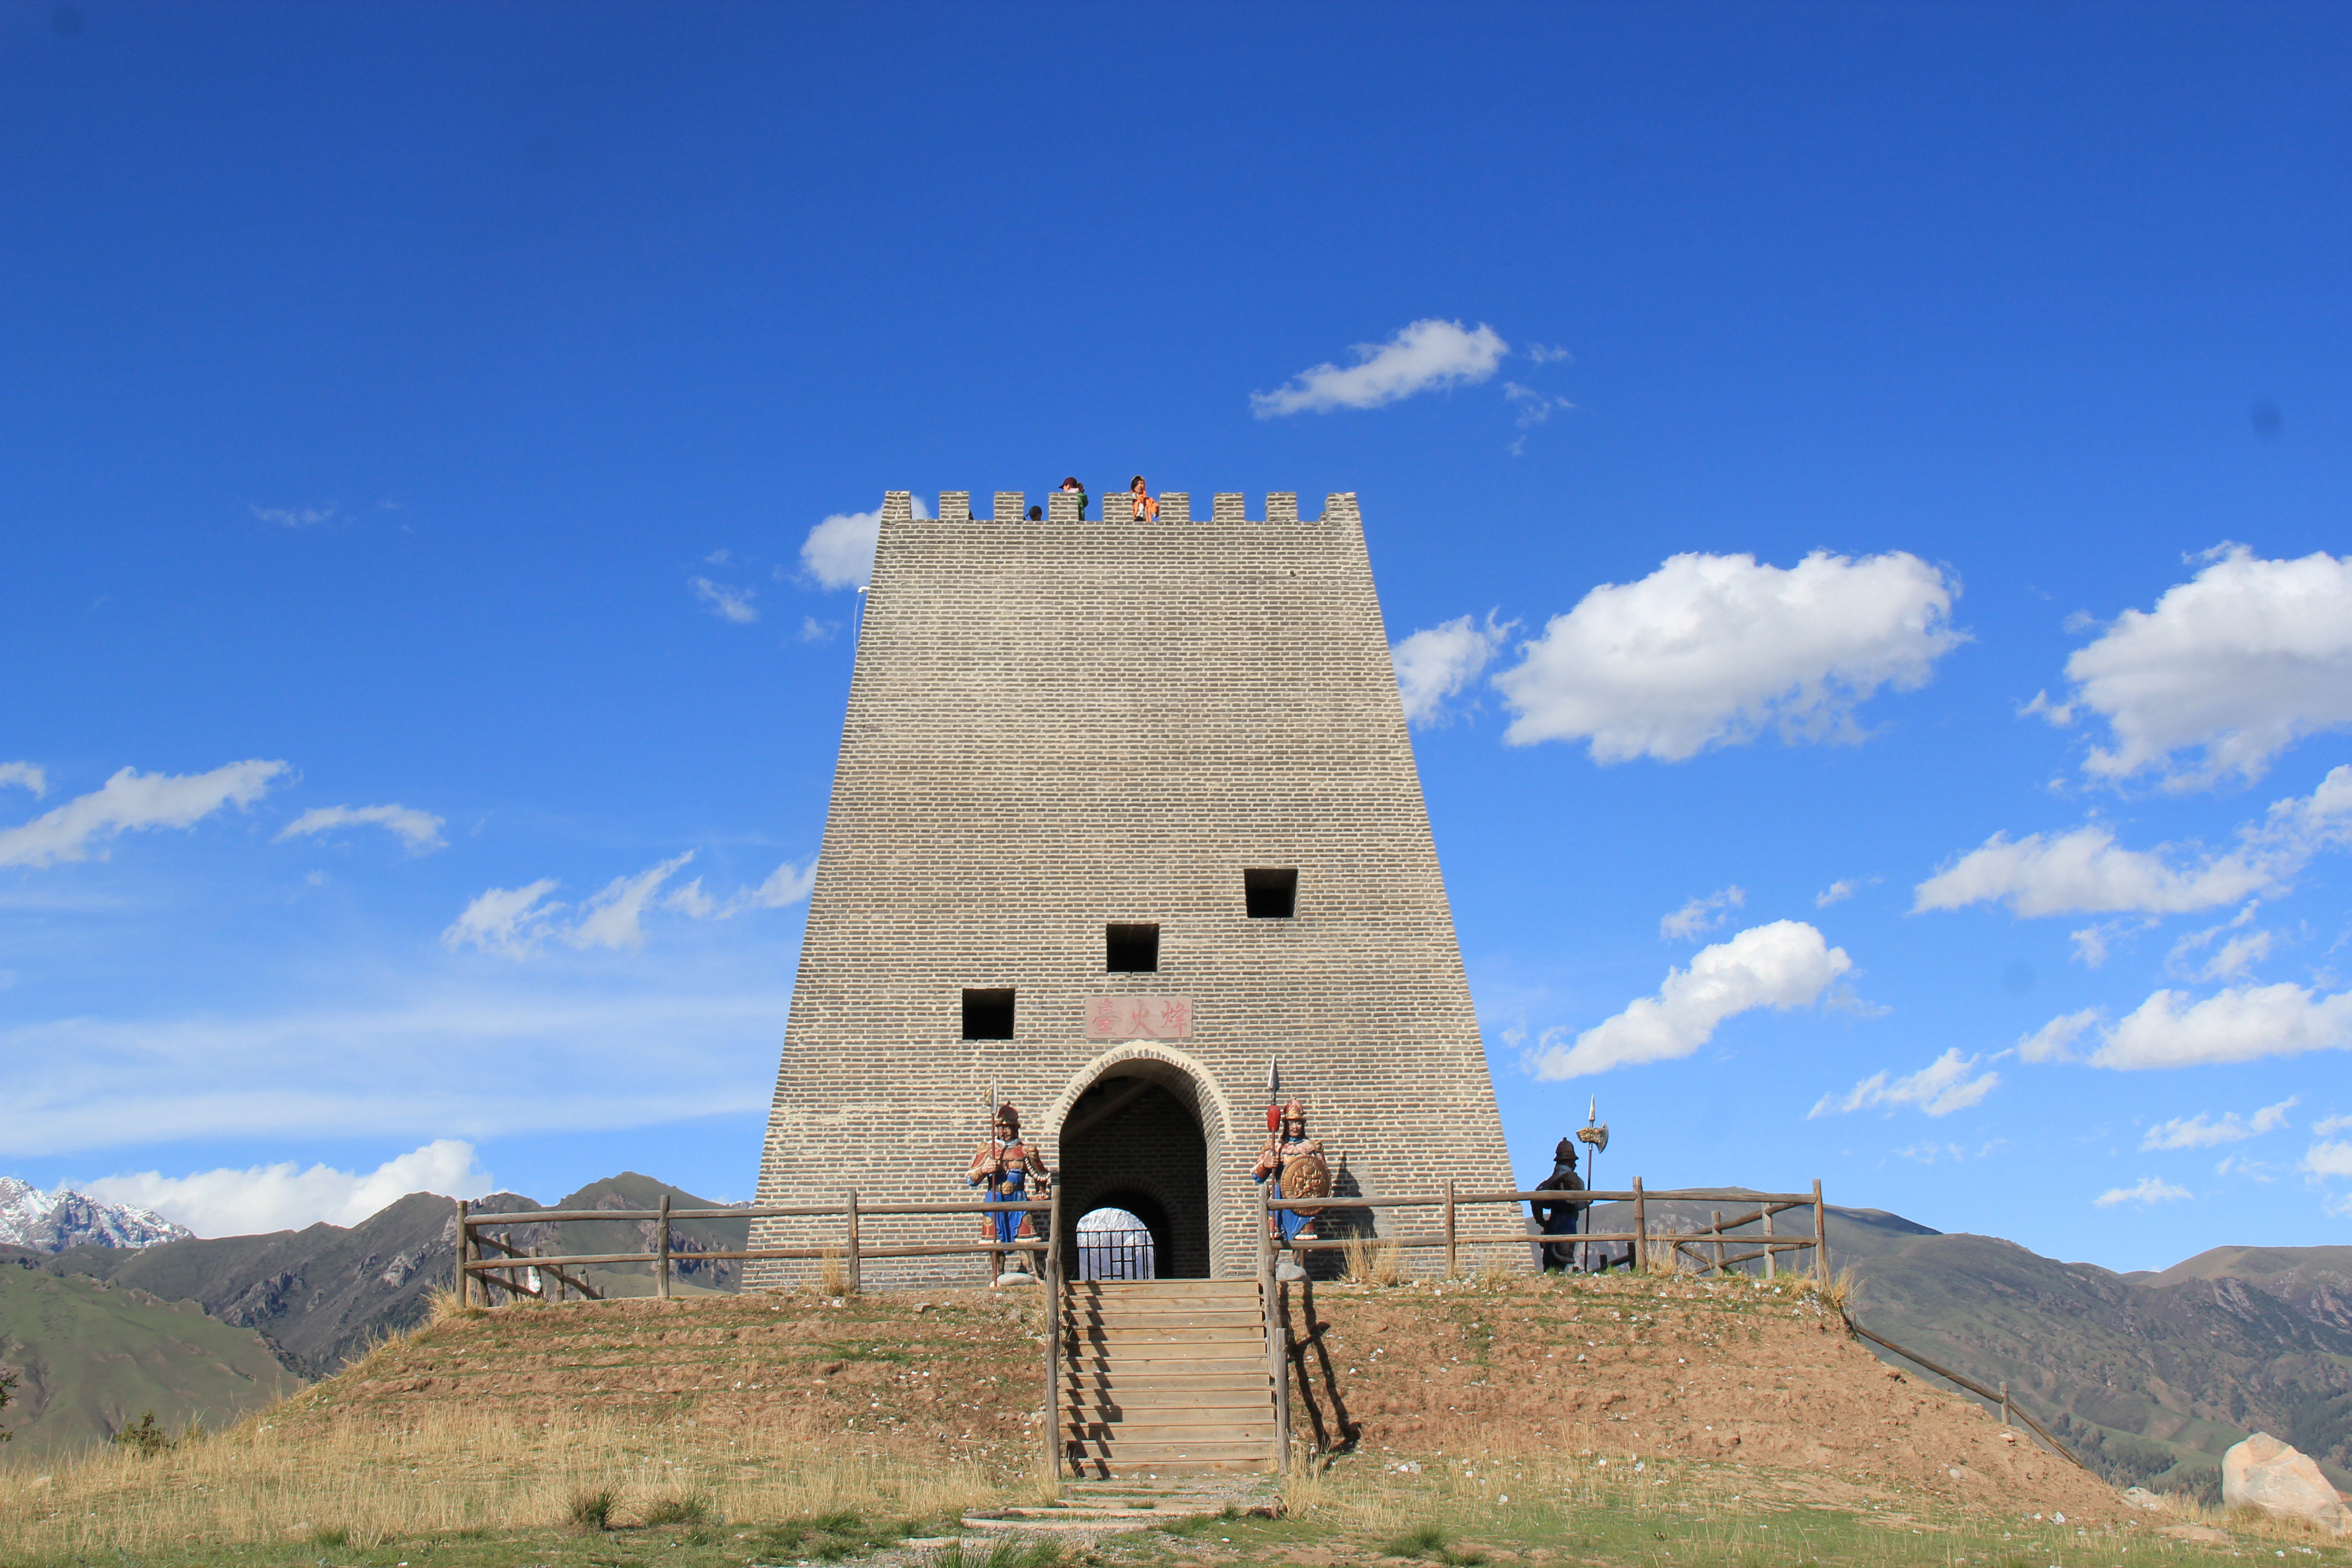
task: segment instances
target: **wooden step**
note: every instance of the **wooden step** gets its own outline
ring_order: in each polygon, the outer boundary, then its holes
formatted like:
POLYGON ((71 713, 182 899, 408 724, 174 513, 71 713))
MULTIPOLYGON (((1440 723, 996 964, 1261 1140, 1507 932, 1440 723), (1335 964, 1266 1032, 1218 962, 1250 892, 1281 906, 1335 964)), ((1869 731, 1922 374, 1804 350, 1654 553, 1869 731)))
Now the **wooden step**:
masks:
POLYGON ((1065 1400, 1065 1409, 1092 1413, 1160 1413, 1203 1410, 1237 1410, 1255 1413, 1270 1409, 1272 1402, 1267 1388, 1209 1391, 1129 1391, 1084 1393, 1065 1400))
POLYGON ((1234 1462, 1267 1463, 1272 1458, 1270 1438, 1216 1441, 1166 1441, 1108 1440, 1087 1437, 1072 1440, 1074 1447, 1086 1454, 1101 1458, 1114 1467, 1132 1469, 1133 1466, 1159 1461, 1234 1462))
POLYGON ((1098 1310, 1085 1307, 1074 1308, 1067 1320, 1071 1327, 1083 1329, 1109 1328, 1127 1330, 1162 1328, 1213 1328, 1264 1334, 1264 1316, 1254 1306, 1235 1309, 1204 1307, 1195 1310, 1098 1310))
POLYGON ((1117 1443, 1158 1442, 1182 1445, 1188 1442, 1213 1443, 1253 1442, 1269 1444, 1275 1436, 1275 1422, 1270 1415, 1257 1422, 1224 1420, 1190 1423, 1076 1421, 1065 1428, 1073 1437, 1117 1443))

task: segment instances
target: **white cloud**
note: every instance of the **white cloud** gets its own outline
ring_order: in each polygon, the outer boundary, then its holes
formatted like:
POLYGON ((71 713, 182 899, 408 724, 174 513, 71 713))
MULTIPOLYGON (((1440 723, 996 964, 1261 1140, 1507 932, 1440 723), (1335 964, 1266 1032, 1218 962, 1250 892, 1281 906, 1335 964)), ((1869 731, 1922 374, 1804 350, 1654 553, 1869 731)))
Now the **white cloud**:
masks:
POLYGON ((1525 351, 1531 361, 1538 365, 1571 359, 1571 353, 1563 347, 1534 343, 1525 351))
POLYGON ((803 643, 815 643, 828 641, 837 633, 840 624, 836 622, 821 622, 812 616, 804 616, 798 634, 798 640, 803 643))
POLYGON ((2095 1206, 2110 1207, 2126 1203, 2134 1203, 2146 1206, 2158 1203, 2189 1199, 2194 1196, 2188 1189, 2164 1182, 2154 1176, 2143 1177, 2134 1187, 2111 1189, 2094 1200, 2095 1206))
POLYGON ((2268 986, 2232 986, 2192 1004, 2186 994, 2167 989, 2155 992, 2138 1008, 2105 1031, 2101 1045, 2087 1058, 2091 1066, 2120 1069, 2167 1068, 2246 1061, 2316 1050, 2352 1047, 2352 990, 2321 997, 2306 987, 2284 983, 2268 986))
POLYGON ((1493 680, 1517 715, 1505 738, 1513 744, 1589 738, 1593 759, 1604 764, 1643 756, 1678 762, 1711 746, 1744 742, 1771 726, 1787 741, 1860 738, 1852 710, 1884 686, 1913 689, 1929 679, 1935 660, 1966 639, 1947 624, 1955 585, 1917 557, 1900 552, 1857 561, 1816 551, 1790 570, 1759 563, 1749 555, 1677 554, 1637 584, 1600 585, 1524 647, 1525 659, 1493 680))
POLYGON ((420 1191, 468 1200, 487 1194, 493 1187, 489 1174, 479 1168, 472 1143, 441 1138, 366 1172, 340 1171, 320 1163, 303 1171, 292 1161, 242 1170, 220 1169, 172 1178, 152 1172, 104 1177, 84 1184, 83 1191, 104 1200, 150 1208, 205 1237, 239 1236, 300 1228, 320 1222, 347 1227, 361 1222, 403 1196, 420 1191))
POLYGON ((764 942, 747 952, 698 954, 663 968, 657 960, 618 973, 573 962, 555 973, 503 965, 464 976, 423 976, 404 994, 372 996, 363 988, 383 972, 366 965, 336 975, 331 995, 311 1004, 269 994, 257 1009, 187 1004, 184 1013, 107 1017, 84 1014, 26 1022, 26 1009, 0 1010, 0 1060, 7 1064, 7 1091, 0 1094, 0 1147, 19 1157, 198 1139, 314 1140, 353 1137, 473 1138, 647 1126, 721 1115, 762 1115, 774 1087, 774 1046, 789 1009, 788 963, 781 979, 764 942), (512 1094, 482 1095, 474 1087, 485 1061, 494 1061, 512 1094), (648 1080, 643 1073, 646 1040, 661 1041, 662 1076, 648 1080))
POLYGON ((1825 908, 1852 897, 1863 886, 1857 880, 1841 878, 1815 896, 1816 908, 1825 908))
POLYGON ((541 903, 560 884, 552 879, 541 879, 519 889, 491 889, 473 899, 454 923, 441 933, 441 943, 453 951, 467 942, 481 950, 520 959, 532 952, 547 933, 554 914, 566 907, 560 903, 541 903))
POLYGON ((1727 910, 1745 907, 1745 891, 1736 885, 1730 885, 1710 895, 1694 898, 1675 911, 1660 920, 1660 936, 1662 940, 1690 940, 1724 923, 1727 910))
POLYGON ((1555 397, 1513 382, 1505 382, 1503 389, 1505 399, 1517 408, 1517 426, 1524 430, 1543 423, 1557 410, 1573 409, 1575 405, 1568 400, 1555 397))
POLYGON ((2000 832, 1916 888, 1913 912, 1962 908, 1977 902, 2003 901, 2021 918, 2082 912, 2178 913, 2204 909, 2277 889, 2324 848, 2343 845, 2352 826, 2352 764, 2333 769, 2310 795, 2273 802, 2262 821, 2241 826, 2236 847, 2177 867, 2172 845, 2144 852, 2121 848, 2105 826, 2091 825, 2054 837, 2035 834, 2013 842, 2000 832))
POLYGON ((2074 1059, 2072 1051, 2073 1043, 2100 1020, 2102 1014, 2098 1008, 2090 1008, 2053 1019, 2036 1031, 2021 1038, 2016 1048, 2021 1060, 2031 1063, 2074 1059))
POLYGON ((2068 704, 2042 706, 2053 721, 2064 723, 2080 706, 2106 718, 2113 745, 2093 750, 2084 766, 2095 775, 2118 780, 2150 769, 2163 769, 2168 788, 2207 788, 2228 775, 2258 778, 2278 753, 2305 735, 2352 724, 2352 563, 2319 552, 2295 561, 2264 561, 2232 544, 2190 580, 2167 590, 2150 612, 2126 610, 2105 634, 2070 657, 2065 672, 2076 686, 2068 704), (2193 766, 2176 767, 2176 753, 2200 749, 2193 766))
POLYGON ((760 611, 753 602, 754 591, 714 583, 710 579, 698 575, 688 580, 688 584, 716 616, 734 624, 750 624, 759 620, 760 611))
POLYGON ((1718 1024, 1740 1013, 1765 1006, 1783 1011, 1815 1002, 1852 964, 1844 951, 1829 947, 1818 931, 1810 925, 1783 920, 1741 931, 1727 942, 1708 946, 1695 955, 1688 970, 1672 969, 1656 995, 1637 999, 1619 1014, 1579 1036, 1572 1045, 1558 1042, 1555 1032, 1547 1032, 1529 1064, 1537 1078, 1550 1080, 1604 1071, 1616 1067, 1687 1057, 1707 1042, 1718 1024))
POLYGON ((291 529, 311 526, 331 521, 337 514, 337 504, 331 502, 322 507, 272 509, 251 507, 247 508, 257 519, 274 525, 291 529))
POLYGON ((90 842, 128 831, 189 826, 227 805, 247 806, 265 793, 270 781, 289 768, 284 762, 251 760, 194 775, 142 774, 127 766, 110 777, 100 790, 81 795, 26 824, 0 832, 0 865, 39 867, 87 858, 90 842))
POLYGON ((731 561, 731 550, 723 547, 714 550, 703 558, 704 563, 718 565, 726 565, 731 561))
POLYGON ((642 949, 645 938, 640 918, 662 882, 694 858, 691 849, 637 874, 614 879, 582 905, 577 921, 558 934, 573 948, 642 949))
POLYGON ((636 874, 616 878, 576 907, 547 898, 561 884, 546 878, 519 889, 492 889, 475 898, 440 938, 453 951, 467 945, 517 960, 533 955, 551 939, 574 949, 640 950, 645 942, 644 917, 649 909, 660 908, 697 920, 723 920, 751 910, 782 908, 809 896, 817 867, 814 857, 804 869, 786 861, 757 887, 740 889, 724 901, 709 895, 699 877, 659 898, 661 886, 695 857, 691 849, 636 874))
POLYGON ((2242 1119, 2236 1112, 2225 1112, 2216 1121, 2203 1111, 2188 1118, 2177 1118, 2150 1127, 2143 1137, 2142 1151, 2173 1150, 2212 1147, 2250 1139, 2286 1126, 2286 1112, 2300 1101, 2297 1096, 2285 1100, 2257 1110, 2250 1119, 2242 1119))
POLYGON ((2315 1142, 2307 1151, 2299 1163, 2299 1168, 2307 1173, 2315 1176, 2352 1176, 2352 1142, 2329 1141, 2315 1142))
POLYGON ((2315 1135, 2325 1137, 2339 1131, 2352 1130, 2352 1116, 2333 1115, 2314 1123, 2311 1130, 2315 1135))
POLYGON ((1517 623, 1498 621, 1491 610, 1483 627, 1469 615, 1415 632, 1391 647, 1392 664, 1406 719, 1412 723, 1443 722, 1446 717, 1445 700, 1466 688, 1483 670, 1517 623))
POLYGON ((1867 1108, 1913 1106, 1934 1117, 1978 1105, 2001 1080, 1995 1070, 1970 1077, 1980 1058, 1974 1056, 1965 1057, 1954 1047, 1916 1073, 1895 1079, 1885 1070, 1860 1080, 1845 1097, 1827 1094, 1810 1110, 1809 1119, 1833 1113, 1849 1113, 1867 1108))
POLYGON ((1253 393, 1250 402, 1257 417, 1265 418, 1299 412, 1379 406, 1426 390, 1483 382, 1492 374, 1509 347, 1486 325, 1466 330, 1460 322, 1424 318, 1402 329, 1387 343, 1354 345, 1357 363, 1345 369, 1328 363, 1314 366, 1273 393, 1253 393))
POLYGON ((312 836, 348 825, 379 825, 401 838, 412 855, 446 847, 440 830, 446 826, 445 818, 394 804, 382 805, 318 807, 305 812, 277 836, 277 841, 312 836))
POLYGON ((26 763, 16 762, 0 764, 0 787, 14 785, 27 789, 37 799, 45 796, 47 790, 46 773, 41 767, 26 763))
MULTIPOLYGON (((812 528, 800 551, 803 570, 826 590, 868 586, 880 529, 881 512, 878 508, 872 511, 829 515, 812 528)), ((911 501, 912 516, 927 521, 931 513, 918 496, 911 501)))
POLYGON ((748 895, 740 895, 746 907, 773 909, 786 907, 811 896, 819 861, 813 856, 805 868, 796 868, 790 860, 783 863, 748 895))
POLYGON ((748 910, 782 908, 806 898, 812 889, 817 863, 814 858, 803 870, 787 860, 757 887, 740 889, 725 901, 711 898, 703 889, 700 877, 664 897, 661 905, 698 920, 727 919, 748 910))
POLYGON ((2232 901, 2275 884, 2270 868, 2250 863, 2242 850, 2210 858, 2183 871, 2165 863, 2168 846, 2153 853, 2117 848, 2111 832, 2103 826, 2088 826, 2054 837, 2035 834, 2012 843, 2000 832, 1916 887, 1913 912, 1956 909, 1983 901, 2006 901, 2013 913, 2024 917, 2095 911, 2183 912, 2232 901))

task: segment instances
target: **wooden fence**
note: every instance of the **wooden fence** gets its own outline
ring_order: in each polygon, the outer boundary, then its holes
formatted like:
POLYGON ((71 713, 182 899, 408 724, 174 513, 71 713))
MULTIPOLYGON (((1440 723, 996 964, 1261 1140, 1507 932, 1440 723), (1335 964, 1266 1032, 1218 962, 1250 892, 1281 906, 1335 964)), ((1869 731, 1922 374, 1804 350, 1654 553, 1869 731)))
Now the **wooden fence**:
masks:
MULTIPOLYGON (((1733 1189, 1646 1190, 1637 1176, 1626 1191, 1458 1193, 1449 1181, 1438 1195, 1273 1200, 1261 1186, 1259 1199, 1262 1214, 1276 1210, 1339 1213, 1374 1209, 1436 1208, 1440 1226, 1432 1233, 1297 1240, 1286 1245, 1295 1249, 1330 1249, 1360 1245, 1409 1248, 1444 1248, 1446 1277, 1459 1273, 1459 1248, 1465 1247, 1584 1243, 1630 1243, 1634 1268, 1647 1271, 1654 1248, 1664 1243, 1677 1260, 1686 1255, 1699 1261, 1703 1271, 1717 1272, 1761 1258, 1768 1277, 1776 1277, 1780 1251, 1811 1249, 1813 1273, 1827 1283, 1825 1213, 1818 1180, 1810 1194, 1760 1194, 1733 1189), (1520 1205, 1567 1205, 1587 1210, 1601 1203, 1631 1203, 1633 1223, 1632 1230, 1545 1237, 1525 1229, 1510 1234, 1460 1236, 1458 1215, 1463 1207, 1507 1205, 1516 1215, 1520 1205), (1696 1233, 1654 1233, 1649 1224, 1649 1203, 1727 1202, 1755 1205, 1750 1211, 1727 1219, 1721 1209, 1713 1209, 1707 1229, 1696 1233), (1811 1231, 1778 1235, 1775 1216, 1800 1208, 1811 1210, 1811 1231), (1756 1235, 1734 1235, 1750 1225, 1761 1225, 1756 1235), (1727 1248, 1751 1244, 1752 1249, 1727 1255, 1727 1248)), ((1260 1223, 1260 1273, 1270 1276, 1275 1247, 1270 1226, 1260 1223)))

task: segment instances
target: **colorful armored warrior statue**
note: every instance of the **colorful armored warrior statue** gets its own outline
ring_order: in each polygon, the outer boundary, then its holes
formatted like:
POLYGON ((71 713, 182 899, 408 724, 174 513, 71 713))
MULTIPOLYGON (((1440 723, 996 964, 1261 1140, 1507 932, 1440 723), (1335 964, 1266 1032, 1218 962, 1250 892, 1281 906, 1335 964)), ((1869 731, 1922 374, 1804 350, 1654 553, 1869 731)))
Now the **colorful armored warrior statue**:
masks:
MULTIPOLYGON (((1307 1136, 1305 1107, 1296 1097, 1282 1108, 1278 1129, 1271 1132, 1253 1169, 1251 1180, 1261 1184, 1273 1177, 1276 1195, 1291 1200, 1328 1197, 1332 1182, 1320 1142, 1307 1136)), ((1277 1209, 1271 1214, 1281 1242, 1286 1245, 1309 1232, 1320 1209, 1277 1209)))
MULTIPOLYGON (((1554 1172, 1535 1189, 1547 1192, 1580 1192, 1586 1186, 1579 1173, 1575 1140, 1563 1137, 1556 1147, 1554 1172)), ((1571 1237, 1579 1232, 1581 1206, 1574 1204, 1537 1202, 1531 1205, 1545 1237, 1571 1237)), ((1546 1272, 1570 1269, 1576 1262, 1574 1243, 1549 1243, 1542 1247, 1543 1266, 1546 1272)))
MULTIPOLYGON (((982 1187, 988 1202, 1022 1202, 1028 1198, 1029 1177, 1034 1173, 1043 1186, 1051 1177, 1041 1155, 1022 1139, 1017 1109, 1010 1101, 997 1106, 991 1141, 976 1146, 967 1175, 968 1185, 982 1187)), ((983 1235, 1002 1244, 1035 1237, 1031 1215, 1017 1211, 999 1211, 983 1215, 983 1235)), ((1004 1260, 1001 1253, 992 1256, 999 1272, 1004 1260)))

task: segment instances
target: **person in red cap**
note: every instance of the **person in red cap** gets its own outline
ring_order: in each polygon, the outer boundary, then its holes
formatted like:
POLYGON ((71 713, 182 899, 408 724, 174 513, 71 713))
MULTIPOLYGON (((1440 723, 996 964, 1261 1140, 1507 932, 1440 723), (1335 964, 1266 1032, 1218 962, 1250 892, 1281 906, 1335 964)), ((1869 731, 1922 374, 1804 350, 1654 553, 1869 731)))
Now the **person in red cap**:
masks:
MULTIPOLYGON (((1271 1179, 1276 1182, 1275 1195, 1292 1200, 1328 1196, 1330 1190, 1329 1173, 1320 1142, 1307 1137, 1304 1102, 1294 1097, 1281 1110, 1278 1128, 1270 1134, 1252 1171, 1252 1182, 1262 1184, 1271 1179)), ((1310 1232, 1318 1212, 1279 1208, 1271 1212, 1282 1244, 1286 1246, 1310 1232)))
MULTIPOLYGON (((1016 1203, 1027 1199, 1029 1179, 1034 1173, 1042 1183, 1050 1176, 1041 1155, 1022 1139, 1018 1110, 1009 1100, 996 1108, 992 1139, 976 1146, 967 1176, 968 1185, 983 1188, 986 1202, 1016 1203)), ((1034 1235, 1028 1214, 1018 1211, 993 1211, 983 1215, 985 1228, 997 1243, 1010 1245, 1026 1230, 1034 1235)), ((1004 1273, 1003 1253, 991 1254, 996 1274, 1004 1273)))

